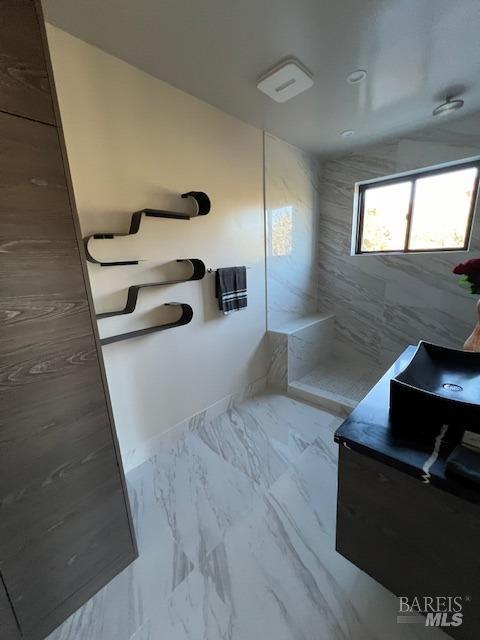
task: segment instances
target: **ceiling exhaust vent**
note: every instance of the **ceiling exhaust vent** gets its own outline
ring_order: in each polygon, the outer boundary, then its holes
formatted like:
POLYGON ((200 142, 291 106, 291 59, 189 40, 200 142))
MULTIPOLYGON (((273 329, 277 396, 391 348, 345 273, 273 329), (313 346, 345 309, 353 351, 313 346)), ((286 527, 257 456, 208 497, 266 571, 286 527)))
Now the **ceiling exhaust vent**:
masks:
POLYGON ((285 102, 303 92, 313 86, 313 81, 311 75, 303 68, 299 64, 296 60, 289 59, 283 62, 261 78, 256 87, 275 101, 280 103, 285 102))

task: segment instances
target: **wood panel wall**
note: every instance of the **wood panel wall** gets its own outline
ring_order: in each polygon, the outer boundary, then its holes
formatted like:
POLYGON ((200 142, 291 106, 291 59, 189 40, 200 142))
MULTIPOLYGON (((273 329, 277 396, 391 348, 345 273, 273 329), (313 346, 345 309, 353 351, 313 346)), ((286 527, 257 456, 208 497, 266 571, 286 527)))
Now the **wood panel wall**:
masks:
POLYGON ((0 0, 0 411, 0 615, 2 640, 35 640, 43 638, 137 556, 134 535, 85 264, 48 55, 44 26, 39 6, 32 0, 0 0))
POLYGON ((0 110, 5 112, 56 125, 53 103, 37 13, 31 0, 0 0, 0 110))

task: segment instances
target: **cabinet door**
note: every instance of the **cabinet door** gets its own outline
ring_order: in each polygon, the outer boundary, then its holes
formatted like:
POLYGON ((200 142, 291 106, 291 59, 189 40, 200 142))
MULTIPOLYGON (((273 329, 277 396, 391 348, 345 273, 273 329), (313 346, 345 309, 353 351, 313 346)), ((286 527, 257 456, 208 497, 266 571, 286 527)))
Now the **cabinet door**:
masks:
POLYGON ((8 593, 25 638, 42 638, 136 557, 129 515, 108 412, 81 263, 65 179, 57 129, 52 126, 0 113, 0 298, 0 566, 8 593))
POLYGON ((480 619, 480 596, 478 542, 480 538, 480 506, 419 480, 398 469, 344 446, 340 446, 339 460, 336 550, 396 595, 421 599, 427 597, 448 595, 461 597, 463 618, 462 626, 446 628, 449 635, 460 640, 471 640, 479 637, 480 619))
POLYGON ((46 68, 39 22, 33 0, 0 0, 0 110, 49 123, 55 122, 49 83, 46 68))
POLYGON ((1 576, 0 577, 0 638, 3 640, 21 640, 20 633, 7 595, 3 583, 1 576))

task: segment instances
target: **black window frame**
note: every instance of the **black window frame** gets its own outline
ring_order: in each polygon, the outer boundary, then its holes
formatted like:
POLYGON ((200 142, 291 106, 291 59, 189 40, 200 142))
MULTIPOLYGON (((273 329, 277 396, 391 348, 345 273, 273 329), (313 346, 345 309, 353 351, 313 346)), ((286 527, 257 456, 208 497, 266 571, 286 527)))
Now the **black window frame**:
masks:
POLYGON ((468 250, 470 242, 474 216, 479 198, 480 172, 480 158, 439 166, 426 168, 393 176, 356 184, 358 189, 356 202, 355 255, 377 255, 423 253, 461 251, 468 250), (473 167, 477 168, 477 173, 474 183, 465 237, 465 242, 463 247, 415 249, 408 248, 411 236, 412 217, 416 191, 416 180, 427 177, 467 169, 473 167), (363 229, 365 194, 368 189, 395 184, 402 182, 412 182, 407 215, 407 222, 405 234, 405 240, 403 249, 365 251, 361 249, 363 238, 363 229))

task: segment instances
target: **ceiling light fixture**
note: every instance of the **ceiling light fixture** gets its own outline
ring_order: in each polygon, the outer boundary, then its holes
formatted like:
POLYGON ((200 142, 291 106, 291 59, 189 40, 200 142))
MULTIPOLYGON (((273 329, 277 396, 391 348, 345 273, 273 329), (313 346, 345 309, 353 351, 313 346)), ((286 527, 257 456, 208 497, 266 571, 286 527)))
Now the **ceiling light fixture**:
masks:
POLYGON ((443 116, 460 109, 464 106, 464 101, 461 99, 455 99, 447 96, 446 101, 435 108, 432 113, 433 116, 443 116))
POLYGON ((345 130, 340 133, 341 137, 346 138, 352 137, 353 136, 355 132, 352 130, 345 130))
POLYGON ((346 79, 349 84, 356 84, 361 82, 366 79, 367 75, 367 71, 362 69, 357 69, 352 72, 348 75, 346 79))
POLYGON ((303 68, 297 60, 290 59, 285 61, 264 75, 258 83, 257 88, 275 101, 281 103, 290 99, 310 88, 313 84, 313 79, 307 70, 303 68))

